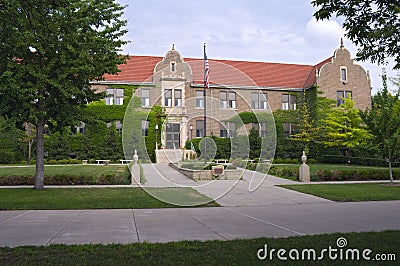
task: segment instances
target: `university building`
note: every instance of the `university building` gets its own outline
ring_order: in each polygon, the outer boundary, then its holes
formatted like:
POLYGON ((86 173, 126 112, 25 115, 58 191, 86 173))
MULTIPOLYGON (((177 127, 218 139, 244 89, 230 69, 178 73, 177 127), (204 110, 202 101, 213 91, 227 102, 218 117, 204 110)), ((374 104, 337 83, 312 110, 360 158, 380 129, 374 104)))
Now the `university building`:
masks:
MULTIPOLYGON (((238 133, 238 126, 228 120, 241 112, 273 112, 277 110, 296 110, 298 101, 301 93, 316 86, 327 98, 336 100, 338 105, 347 97, 352 97, 356 108, 364 110, 371 105, 371 84, 369 73, 360 66, 354 63, 350 53, 341 42, 340 47, 334 51, 332 56, 314 65, 308 65, 209 59, 210 74, 209 87, 205 104, 203 95, 204 81, 204 60, 200 58, 184 58, 174 47, 166 53, 165 57, 145 56, 130 56, 126 64, 118 66, 121 71, 116 75, 105 75, 104 80, 91 84, 99 91, 107 91, 107 96, 104 102, 108 105, 120 105, 129 100, 124 94, 123 86, 129 85, 137 87, 134 95, 140 99, 142 110, 150 109, 156 105, 161 107, 166 117, 163 125, 158 132, 161 137, 160 150, 179 149, 184 147, 186 141, 195 138, 211 135, 219 137, 231 137, 238 133), (206 133, 204 129, 204 109, 206 105, 207 116, 206 133)), ((283 127, 284 131, 289 134, 296 130, 295 124, 285 123, 283 127)), ((145 136, 149 125, 147 120, 141 122, 143 135, 145 136)), ((262 138, 266 133, 266 127, 259 123, 259 131, 262 138)), ((122 127, 122 123, 118 122, 117 129, 122 127)))

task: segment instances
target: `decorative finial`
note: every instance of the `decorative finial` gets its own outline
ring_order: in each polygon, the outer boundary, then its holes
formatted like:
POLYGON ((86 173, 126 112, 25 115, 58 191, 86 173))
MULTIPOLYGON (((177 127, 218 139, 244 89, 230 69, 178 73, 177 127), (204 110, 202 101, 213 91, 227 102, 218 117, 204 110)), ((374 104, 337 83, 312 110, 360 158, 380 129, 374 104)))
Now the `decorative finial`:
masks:
POLYGON ((343 38, 341 38, 341 43, 340 48, 344 48, 343 38))
POLYGON ((173 43, 172 46, 172 50, 175 50, 174 45, 173 43))
POLYGON ((307 157, 305 153, 305 151, 303 151, 303 156, 302 154, 301 159, 304 165, 305 163, 306 165, 307 157))

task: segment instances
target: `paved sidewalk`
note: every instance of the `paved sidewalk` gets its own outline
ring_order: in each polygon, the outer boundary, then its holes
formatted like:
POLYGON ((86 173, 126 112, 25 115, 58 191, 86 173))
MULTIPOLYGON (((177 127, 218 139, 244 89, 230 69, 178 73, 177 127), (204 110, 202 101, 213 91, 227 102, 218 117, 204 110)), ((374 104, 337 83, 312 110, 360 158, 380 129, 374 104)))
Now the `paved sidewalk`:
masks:
POLYGON ((165 164, 143 164, 144 172, 147 181, 144 187, 178 187, 185 186, 192 187, 202 194, 206 195, 215 200, 222 206, 242 206, 259 205, 311 203, 326 202, 330 202, 329 200, 277 187, 274 185, 287 184, 299 184, 297 182, 252 171, 243 170, 243 180, 221 180, 201 181, 195 182, 176 170, 165 164), (250 184, 261 185, 252 192, 250 184))
POLYGON ((400 230, 400 201, 389 201, 387 202, 368 202, 346 203, 325 202, 306 204, 281 204, 258 206, 224 207, 206 208, 142 209, 126 210, 63 210, 53 211, 49 210, 25 211, 0 211, 0 246, 45 245, 58 243, 69 244, 110 243, 165 242, 187 240, 227 240, 241 238, 272 237, 282 237, 299 235, 337 232, 378 231, 390 229, 400 230))
POLYGON ((225 207, 203 208, 143 209, 113 210, 66 210, 0 211, 0 246, 45 245, 60 243, 67 244, 112 243, 165 242, 187 240, 227 240, 241 238, 272 237, 283 237, 297 235, 339 232, 395 230, 400 230, 400 201, 339 203, 277 187, 276 184, 292 184, 296 182, 245 170, 242 181, 223 180, 194 182, 167 165, 144 165, 147 182, 145 186, 154 187, 166 186, 171 187, 188 186, 193 187, 202 193, 214 198, 225 207), (249 184, 258 184, 264 177, 266 178, 256 191, 249 192, 249 184))

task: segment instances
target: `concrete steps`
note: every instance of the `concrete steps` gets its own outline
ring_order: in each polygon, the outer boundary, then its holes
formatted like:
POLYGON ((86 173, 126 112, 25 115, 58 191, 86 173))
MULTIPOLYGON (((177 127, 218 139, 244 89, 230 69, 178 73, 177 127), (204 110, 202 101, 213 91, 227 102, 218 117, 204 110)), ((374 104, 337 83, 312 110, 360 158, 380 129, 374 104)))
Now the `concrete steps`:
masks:
POLYGON ((182 152, 180 149, 175 149, 177 150, 171 149, 158 149, 160 150, 156 150, 156 162, 159 163, 172 163, 177 162, 182 160, 183 153, 182 152))

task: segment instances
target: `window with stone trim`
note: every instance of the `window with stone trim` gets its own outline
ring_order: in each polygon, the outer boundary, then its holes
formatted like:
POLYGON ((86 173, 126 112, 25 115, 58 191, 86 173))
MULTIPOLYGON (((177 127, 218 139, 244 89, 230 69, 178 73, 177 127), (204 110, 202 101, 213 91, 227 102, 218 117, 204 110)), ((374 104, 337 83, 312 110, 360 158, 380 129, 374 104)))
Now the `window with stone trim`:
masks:
POLYGON ((123 105, 124 94, 124 90, 123 89, 113 88, 107 88, 106 91, 106 105, 123 105))
POLYGON ((148 120, 142 120, 141 122, 142 136, 148 136, 148 132, 149 122, 148 120))
POLYGON ((204 108, 204 95, 203 97, 204 92, 199 90, 197 90, 196 93, 196 108, 204 108))
POLYGON ((343 66, 341 66, 340 69, 341 76, 341 80, 343 83, 347 83, 348 77, 347 72, 347 68, 343 66))
POLYGON ((296 110, 297 104, 297 99, 295 95, 287 94, 282 94, 282 110, 296 110))
POLYGON ((344 103, 345 99, 349 99, 348 98, 352 99, 352 91, 350 91, 338 90, 337 93, 337 106, 339 106, 344 103))
POLYGON ((231 108, 235 109, 236 107, 236 92, 231 92, 224 91, 220 92, 220 108, 231 108))
POLYGON ((141 89, 141 95, 142 107, 150 107, 150 90, 148 89, 141 89))
POLYGON ((115 123, 115 125, 117 132, 119 136, 122 136, 122 125, 121 121, 117 120, 115 123))
POLYGON ((235 137, 236 130, 236 126, 234 122, 221 122, 220 127, 220 137, 223 138, 232 137, 230 138, 235 137))
POLYGON ((182 90, 178 89, 175 89, 174 92, 174 106, 180 107, 181 105, 182 107, 182 90))
POLYGON ((285 136, 287 137, 291 135, 296 133, 297 131, 297 125, 293 123, 283 123, 283 131, 285 136))
POLYGON ((204 120, 196 120, 196 136, 197 138, 202 137, 204 137, 204 120))
POLYGON ((172 107, 172 89, 165 89, 164 98, 164 106, 171 107, 172 107))
POLYGON ((254 109, 268 109, 268 95, 267 93, 257 92, 252 92, 251 95, 251 108, 254 109))

